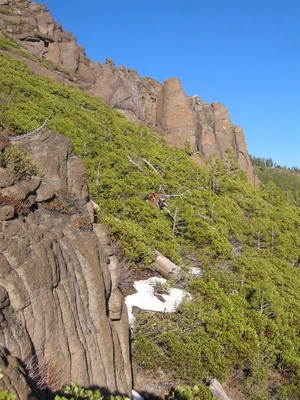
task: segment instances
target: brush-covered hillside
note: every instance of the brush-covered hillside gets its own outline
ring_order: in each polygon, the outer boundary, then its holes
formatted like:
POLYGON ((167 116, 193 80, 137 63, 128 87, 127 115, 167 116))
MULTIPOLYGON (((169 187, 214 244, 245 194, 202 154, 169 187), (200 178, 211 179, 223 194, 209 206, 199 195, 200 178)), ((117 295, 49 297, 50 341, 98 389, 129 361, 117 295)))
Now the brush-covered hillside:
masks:
POLYGON ((299 168, 295 167, 291 169, 284 168, 276 166, 269 167, 265 166, 254 166, 254 172, 258 177, 261 183, 265 185, 271 181, 275 183, 284 193, 288 203, 298 206, 300 205, 300 172, 299 168))
MULTIPOLYGON (((140 312, 137 316, 133 334, 133 359, 155 376, 165 374, 171 382, 198 384, 206 394, 205 382, 213 377, 241 390, 246 399, 298 399, 300 391, 300 208, 292 201, 287 201, 283 192, 271 181, 255 190, 250 186, 244 173, 239 170, 234 156, 230 150, 223 161, 212 157, 204 169, 199 167, 184 150, 166 146, 163 138, 141 125, 136 126, 101 100, 71 86, 61 86, 49 77, 35 77, 23 63, 10 57, 11 48, 17 50, 16 44, 2 38, 2 50, 0 54, 0 128, 10 136, 32 132, 47 120, 46 128, 54 130, 70 138, 74 144, 76 152, 83 160, 88 172, 91 197, 99 206, 97 219, 106 224, 123 257, 135 272, 144 267, 151 268, 158 251, 182 268, 183 273, 180 279, 169 284, 182 287, 191 294, 178 308, 176 314, 140 312), (165 200, 160 208, 153 205, 148 196, 158 191, 163 186, 165 200), (198 275, 192 275, 193 267, 198 267, 198 275)), ((0 163, 8 165, 10 160, 0 157, 0 163)), ((203 394, 203 399, 212 396, 203 394)))

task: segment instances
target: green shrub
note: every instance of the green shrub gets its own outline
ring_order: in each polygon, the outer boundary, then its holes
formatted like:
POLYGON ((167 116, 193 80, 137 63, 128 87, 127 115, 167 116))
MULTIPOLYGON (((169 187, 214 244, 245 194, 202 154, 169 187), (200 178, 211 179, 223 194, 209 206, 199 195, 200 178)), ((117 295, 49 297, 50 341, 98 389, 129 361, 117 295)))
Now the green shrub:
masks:
POLYGON ((9 13, 11 12, 7 9, 2 7, 0 7, 0 13, 7 15, 11 14, 9 13))
POLYGON ((20 21, 14 20, 10 20, 9 24, 10 23, 12 25, 16 26, 20 25, 20 21))
MULTIPOLYGON (((72 382, 70 386, 66 386, 66 387, 65 391, 62 396, 58 395, 56 395, 54 400, 77 400, 75 399, 82 400, 101 400, 105 397, 101 394, 100 389, 96 389, 92 390, 83 388, 79 385, 73 382, 72 382)), ((115 396, 111 395, 109 400, 130 400, 128 397, 124 396, 115 396)))
POLYGON ((28 206, 23 202, 13 197, 7 196, 3 196, 1 193, 0 195, 0 204, 10 205, 14 207, 16 212, 20 215, 24 215, 24 216, 28 215, 29 211, 28 206))
POLYGON ((85 399, 92 400, 102 400, 103 398, 99 389, 95 390, 91 390, 85 389, 73 382, 72 382, 70 386, 66 386, 65 392, 62 396, 58 395, 55 396, 55 400, 74 400, 76 399, 81 400, 85 399))
MULTIPOLYGON (((5 50, 7 50, 15 54, 17 54, 31 60, 36 61, 36 58, 30 53, 27 50, 23 49, 15 39, 9 35, 5 33, 5 37, 1 36, 0 37, 0 49, 5 50)), ((13 22, 12 20, 12 25, 16 25, 17 21, 13 22)))
POLYGON ((11 178, 16 181, 19 180, 29 178, 34 175, 38 175, 39 171, 37 166, 32 162, 30 157, 26 151, 21 149, 14 145, 12 145, 4 150, 0 155, 0 166, 7 169, 11 178))
POLYGON ((43 207, 49 211, 55 211, 63 214, 72 215, 76 213, 76 211, 68 201, 60 199, 61 198, 53 198, 53 199, 43 202, 43 207))
POLYGON ((160 294, 164 294, 169 295, 170 293, 171 287, 169 283, 167 282, 163 283, 159 281, 154 281, 151 286, 153 287, 154 291, 154 293, 160 294))
MULTIPOLYGON (((166 146, 165 140, 156 133, 150 132, 143 126, 135 126, 122 115, 111 109, 100 99, 89 95, 72 86, 61 86, 49 77, 35 77, 25 65, 0 51, 0 127, 17 135, 35 130, 53 112, 48 127, 69 137, 73 142, 76 154, 82 158, 88 173, 89 186, 92 198, 100 206, 99 221, 106 223, 113 238, 118 242, 127 267, 151 266, 157 250, 182 267, 183 271, 196 267, 202 271, 200 276, 191 275, 185 285, 194 300, 181 304, 175 314, 139 313, 133 339, 134 358, 143 365, 155 369, 159 368, 192 384, 208 377, 225 379, 235 371, 240 378, 239 385, 245 393, 252 392, 248 397, 257 398, 258 381, 264 388, 265 398, 296 398, 300 392, 300 308, 299 303, 300 285, 299 254, 300 244, 299 181, 282 173, 277 186, 267 181, 256 191, 246 181, 245 174, 238 170, 235 156, 228 150, 223 161, 212 157, 207 163, 207 170, 197 166, 184 150, 166 146), (159 209, 146 199, 156 194, 162 184, 166 197, 163 209, 159 209), (273 376, 279 377, 277 387, 270 381, 273 376)), ((6 37, 1 46, 21 51, 16 42, 6 37)), ((78 215, 82 215, 71 201, 59 196, 60 201, 67 201, 78 215)))
POLYGON ((93 230, 93 226, 90 220, 90 218, 84 215, 79 215, 79 216, 75 218, 74 222, 76 226, 80 229, 88 231, 92 231, 93 230))
POLYGON ((59 64, 57 64, 48 59, 44 58, 41 58, 39 61, 40 64, 48 69, 53 69, 53 70, 62 72, 66 74, 69 74, 69 71, 61 65, 59 64))
POLYGON ((165 400, 208 400, 212 398, 212 395, 210 389, 206 385, 201 383, 201 384, 196 385, 193 387, 187 386, 189 385, 184 386, 180 386, 172 387, 169 392, 165 397, 165 400))

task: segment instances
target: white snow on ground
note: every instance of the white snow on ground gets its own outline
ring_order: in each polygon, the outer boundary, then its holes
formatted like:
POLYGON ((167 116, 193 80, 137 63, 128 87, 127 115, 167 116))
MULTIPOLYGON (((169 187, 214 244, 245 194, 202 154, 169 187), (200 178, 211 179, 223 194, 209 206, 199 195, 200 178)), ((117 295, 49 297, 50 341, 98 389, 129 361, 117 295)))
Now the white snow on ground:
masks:
POLYGON ((128 312, 129 322, 131 326, 134 321, 134 317, 132 311, 132 307, 135 306, 139 307, 140 309, 152 311, 163 312, 163 311, 170 312, 175 311, 176 307, 183 299, 188 294, 180 289, 170 288, 169 294, 161 294, 165 302, 159 300, 154 294, 154 289, 153 285, 155 282, 159 282, 163 284, 167 281, 163 278, 153 277, 147 280, 143 281, 135 281, 134 286, 137 291, 138 292, 131 295, 126 296, 125 302, 128 312))
POLYGON ((190 271, 193 275, 199 276, 202 277, 203 275, 201 269, 197 267, 192 267, 190 271))
POLYGON ((134 390, 132 390, 132 399, 135 400, 143 400, 145 399, 134 390))

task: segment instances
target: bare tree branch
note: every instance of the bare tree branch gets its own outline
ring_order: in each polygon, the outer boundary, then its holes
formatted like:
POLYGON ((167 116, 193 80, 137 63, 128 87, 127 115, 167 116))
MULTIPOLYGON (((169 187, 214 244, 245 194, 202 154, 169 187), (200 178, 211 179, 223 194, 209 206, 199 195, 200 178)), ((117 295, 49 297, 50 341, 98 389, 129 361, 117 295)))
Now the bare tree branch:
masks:
POLYGON ((12 141, 16 141, 25 137, 29 137, 35 134, 42 132, 45 126, 50 118, 54 112, 51 112, 49 116, 46 119, 42 125, 33 131, 29 133, 23 134, 25 135, 21 135, 14 137, 9 137, 9 140, 12 141))
POLYGON ((133 163, 136 167, 142 171, 143 171, 143 169, 140 165, 140 163, 135 162, 129 155, 128 158, 129 162, 133 163))
POLYGON ((160 175, 160 173, 158 171, 147 159, 143 158, 141 159, 156 173, 160 175))
POLYGON ((162 196, 164 199, 176 197, 180 197, 178 198, 183 199, 184 194, 190 190, 190 189, 187 190, 182 193, 178 194, 172 194, 168 195, 164 194, 162 196))

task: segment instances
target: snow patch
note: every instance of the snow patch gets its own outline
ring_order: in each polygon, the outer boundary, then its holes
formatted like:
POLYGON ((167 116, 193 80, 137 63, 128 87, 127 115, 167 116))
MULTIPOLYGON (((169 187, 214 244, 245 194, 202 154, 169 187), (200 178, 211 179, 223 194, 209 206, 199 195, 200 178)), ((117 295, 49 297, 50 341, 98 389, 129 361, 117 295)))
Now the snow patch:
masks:
POLYGON ((174 312, 176 308, 181 302, 188 294, 180 289, 174 288, 170 288, 169 294, 161 294, 161 295, 165 301, 164 302, 158 299, 154 294, 154 289, 153 285, 157 282, 164 284, 167 280, 163 278, 153 277, 147 280, 143 281, 135 281, 134 286, 137 291, 138 292, 131 295, 129 295, 125 298, 125 302, 128 312, 128 316, 130 325, 132 325, 134 321, 134 317, 132 311, 133 306, 139 307, 140 309, 144 310, 160 312, 174 312))
POLYGON ((191 273, 191 274, 202 277, 203 275, 203 274, 200 268, 198 267, 192 267, 190 271, 191 273))
POLYGON ((143 400, 145 399, 134 390, 131 391, 132 395, 132 400, 143 400))

